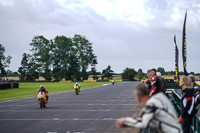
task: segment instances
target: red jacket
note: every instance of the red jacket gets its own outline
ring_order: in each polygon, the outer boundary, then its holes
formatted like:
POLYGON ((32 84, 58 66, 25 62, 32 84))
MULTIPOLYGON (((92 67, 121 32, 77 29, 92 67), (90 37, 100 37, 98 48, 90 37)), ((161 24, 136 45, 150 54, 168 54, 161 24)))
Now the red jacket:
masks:
POLYGON ((156 76, 157 75, 153 75, 153 76, 151 79, 152 90, 151 88, 150 92, 149 96, 151 96, 157 93, 162 91, 163 87, 163 83, 161 78, 156 76))

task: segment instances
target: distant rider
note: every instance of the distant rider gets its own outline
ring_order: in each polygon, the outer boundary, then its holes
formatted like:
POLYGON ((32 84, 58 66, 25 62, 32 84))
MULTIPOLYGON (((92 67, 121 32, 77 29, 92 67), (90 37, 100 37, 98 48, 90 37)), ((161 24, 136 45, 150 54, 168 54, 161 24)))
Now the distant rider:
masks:
POLYGON ((112 80, 112 85, 116 84, 115 83, 114 77, 112 80))
POLYGON ((40 85, 40 89, 39 87, 38 90, 37 94, 40 92, 45 92, 45 95, 48 103, 48 101, 49 96, 48 95, 47 96, 48 92, 44 86, 45 85, 40 85))
POLYGON ((80 91, 81 86, 76 82, 76 85, 75 83, 74 88, 77 88, 78 85, 79 88, 79 93, 80 91))

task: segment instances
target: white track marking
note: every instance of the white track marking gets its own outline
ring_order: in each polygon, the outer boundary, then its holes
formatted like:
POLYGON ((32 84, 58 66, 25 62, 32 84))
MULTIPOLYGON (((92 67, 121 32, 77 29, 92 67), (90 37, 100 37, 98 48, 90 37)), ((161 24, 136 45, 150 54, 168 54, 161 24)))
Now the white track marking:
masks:
MULTIPOLYGON (((45 109, 45 112, 90 112, 88 111, 93 112, 132 112, 136 110, 49 110, 45 109)), ((41 110, 0 110, 0 112, 41 112, 41 110)))
POLYGON ((64 119, 58 118, 44 119, 37 118, 35 119, 30 119, 26 118, 28 119, 0 119, 0 121, 61 121, 59 120, 64 121, 113 121, 119 118, 109 118, 95 119, 88 119, 90 118, 86 119, 78 118, 64 119))

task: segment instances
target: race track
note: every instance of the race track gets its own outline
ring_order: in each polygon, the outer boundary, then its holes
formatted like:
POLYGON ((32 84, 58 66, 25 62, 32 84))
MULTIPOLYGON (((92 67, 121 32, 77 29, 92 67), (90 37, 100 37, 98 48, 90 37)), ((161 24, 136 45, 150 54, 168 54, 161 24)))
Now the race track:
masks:
POLYGON ((76 96, 74 92, 66 92, 54 94, 49 95, 49 102, 46 109, 40 109, 36 97, 22 99, 4 102, 0 102, 0 133, 109 133, 114 133, 121 132, 121 129, 116 128, 115 124, 115 120, 120 117, 125 116, 130 116, 137 104, 137 100, 133 98, 133 89, 139 82, 131 82, 127 83, 120 83, 113 85, 107 85, 99 87, 89 89, 81 90, 81 94, 76 96))

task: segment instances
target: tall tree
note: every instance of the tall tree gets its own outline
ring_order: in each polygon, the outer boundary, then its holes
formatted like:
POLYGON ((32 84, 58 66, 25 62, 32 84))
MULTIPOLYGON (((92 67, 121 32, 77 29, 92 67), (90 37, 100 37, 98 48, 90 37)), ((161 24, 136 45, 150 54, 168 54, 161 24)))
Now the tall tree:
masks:
POLYGON ((5 50, 4 46, 0 44, 0 77, 6 76, 7 74, 5 68, 8 67, 9 67, 10 61, 12 57, 11 56, 7 56, 6 58, 5 54, 4 56, 5 50))
POLYGON ((113 72, 115 71, 111 70, 111 66, 109 64, 108 67, 102 71, 102 79, 107 78, 108 79, 112 78, 113 72))
POLYGON ((73 74, 76 69, 74 71, 74 68, 76 68, 76 65, 73 64, 77 64, 77 62, 76 58, 74 54, 74 49, 71 38, 68 38, 64 36, 58 36, 54 38, 53 47, 53 52, 52 50, 53 56, 53 76, 59 80, 63 78, 67 79, 71 79, 71 78, 73 74), (70 72, 69 70, 70 68, 70 72))
POLYGON ((139 69, 136 75, 136 77, 137 77, 140 82, 141 80, 141 79, 145 77, 145 75, 142 70, 143 69, 139 69))
POLYGON ((158 67, 157 72, 160 72, 162 74, 160 75, 165 75, 165 69, 161 67, 158 67))
POLYGON ((122 76, 122 78, 125 79, 130 79, 128 80, 133 81, 135 76, 136 76, 137 72, 132 68, 127 68, 123 71, 122 76))
POLYGON ((42 36, 35 36, 32 41, 32 43, 30 43, 30 47, 31 45, 32 47, 31 51, 33 52, 33 58, 36 62, 36 66, 39 70, 39 71, 41 74, 45 79, 50 81, 51 79, 51 68, 52 50, 51 52, 52 48, 52 41, 50 41, 42 36))
POLYGON ((24 53, 22 56, 21 67, 19 67, 18 71, 20 74, 20 80, 25 81, 31 81, 39 78, 39 73, 37 72, 37 68, 34 62, 34 61, 29 54, 24 53))
POLYGON ((93 75, 93 79, 96 80, 99 78, 95 75, 97 75, 96 64, 98 64, 97 60, 95 59, 94 59, 91 65, 91 74, 93 75))
POLYGON ((84 80, 87 79, 88 79, 88 73, 86 71, 89 65, 92 64, 93 60, 97 58, 96 57, 93 52, 92 45, 91 41, 90 43, 89 40, 84 36, 80 35, 76 35, 72 38, 74 46, 76 47, 75 51, 76 53, 76 57, 78 57, 78 59, 81 75, 84 80))

